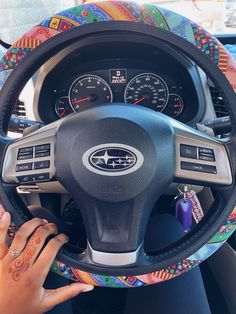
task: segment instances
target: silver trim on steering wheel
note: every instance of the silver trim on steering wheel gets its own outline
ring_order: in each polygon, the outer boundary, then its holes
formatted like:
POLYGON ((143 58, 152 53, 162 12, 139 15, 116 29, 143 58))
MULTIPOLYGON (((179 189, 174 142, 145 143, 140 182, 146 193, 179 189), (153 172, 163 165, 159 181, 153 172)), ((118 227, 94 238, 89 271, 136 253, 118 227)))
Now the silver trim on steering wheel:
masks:
POLYGON ((122 253, 111 253, 93 250, 89 242, 88 241, 87 247, 87 251, 89 256, 94 263, 106 266, 123 266, 130 265, 136 263, 137 260, 141 252, 142 247, 142 243, 135 251, 122 253))
POLYGON ((7 183, 16 183, 25 184, 49 181, 55 176, 55 159, 54 155, 55 143, 55 135, 57 128, 55 124, 52 126, 47 126, 34 132, 29 135, 19 139, 10 144, 7 148, 4 160, 2 175, 3 181, 7 183))

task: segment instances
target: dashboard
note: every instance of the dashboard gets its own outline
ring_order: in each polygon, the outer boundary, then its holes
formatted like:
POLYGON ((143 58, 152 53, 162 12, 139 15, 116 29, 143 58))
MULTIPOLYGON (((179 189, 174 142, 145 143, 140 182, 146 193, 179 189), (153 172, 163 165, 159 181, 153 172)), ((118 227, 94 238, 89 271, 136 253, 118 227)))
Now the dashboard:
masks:
POLYGON ((69 89, 68 96, 63 96, 58 99, 55 104, 55 111, 59 118, 63 117, 73 112, 78 112, 88 106, 86 105, 97 105, 106 103, 119 102, 131 103, 137 105, 141 105, 149 108, 153 110, 165 113, 174 118, 180 116, 184 108, 184 102, 182 97, 182 86, 178 86, 177 82, 170 82, 170 79, 167 80, 153 72, 142 72, 133 70, 129 70, 125 68, 120 69, 112 69, 104 70, 99 72, 87 73, 80 76, 70 85, 69 89), (128 72, 131 78, 128 82, 128 72), (108 78, 108 80, 103 79, 102 77, 108 78))
POLYGON ((194 123, 200 120, 204 113, 204 97, 200 98, 203 93, 198 72, 194 64, 179 54, 168 49, 168 53, 149 44, 142 43, 142 45, 123 41, 122 45, 127 48, 121 51, 117 42, 107 44, 99 42, 94 50, 93 45, 87 45, 63 52, 52 59, 39 71, 34 102, 35 106, 35 116, 44 123, 49 123, 73 113, 95 106, 112 103, 128 103, 138 106, 143 106, 152 110, 160 112, 185 123, 194 123))

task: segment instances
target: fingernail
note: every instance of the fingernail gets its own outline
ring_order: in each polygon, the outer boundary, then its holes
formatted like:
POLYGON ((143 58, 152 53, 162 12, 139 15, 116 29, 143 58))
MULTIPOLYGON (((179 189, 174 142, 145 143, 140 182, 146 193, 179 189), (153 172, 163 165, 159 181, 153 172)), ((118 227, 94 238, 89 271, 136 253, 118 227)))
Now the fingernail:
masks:
POLYGON ((94 286, 88 286, 82 290, 82 293, 92 291, 94 288, 94 286))
POLYGON ((68 240, 70 240, 68 236, 64 234, 60 234, 60 236, 64 237, 60 240, 64 243, 65 241, 66 243, 70 241, 68 240), (63 238, 64 238, 64 239, 63 240, 63 238))
POLYGON ((48 223, 48 220, 44 219, 42 220, 46 223, 48 223))
POLYGON ((71 241, 70 240, 70 238, 66 235, 64 235, 67 242, 71 241))
POLYGON ((5 212, 2 206, 0 204, 0 220, 1 220, 5 212))

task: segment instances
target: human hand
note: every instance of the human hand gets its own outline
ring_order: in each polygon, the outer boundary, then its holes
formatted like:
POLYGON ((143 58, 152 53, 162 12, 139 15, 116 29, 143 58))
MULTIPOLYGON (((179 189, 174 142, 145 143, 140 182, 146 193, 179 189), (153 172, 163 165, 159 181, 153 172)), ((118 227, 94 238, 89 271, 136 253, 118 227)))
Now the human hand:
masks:
POLYGON ((83 292, 88 292, 94 287, 86 284, 76 283, 53 290, 47 290, 43 288, 43 284, 58 251, 68 241, 68 237, 63 234, 57 234, 57 229, 55 224, 49 223, 45 220, 35 218, 23 224, 16 234, 10 248, 7 243, 7 233, 10 223, 10 214, 4 211, 0 204, 0 304, 1 314, 40 314, 48 311, 58 304, 68 300, 83 292), (47 238, 52 235, 54 236, 47 244, 43 249, 43 247, 47 238))

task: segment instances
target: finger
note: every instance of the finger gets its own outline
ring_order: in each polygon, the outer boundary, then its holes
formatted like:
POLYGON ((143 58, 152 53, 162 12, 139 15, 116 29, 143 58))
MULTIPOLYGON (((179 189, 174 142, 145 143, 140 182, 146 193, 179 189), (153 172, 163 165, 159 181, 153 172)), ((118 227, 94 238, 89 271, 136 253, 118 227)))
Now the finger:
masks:
POLYGON ((47 311, 54 307, 55 306, 72 298, 82 293, 91 291, 95 288, 94 287, 90 285, 79 283, 74 283, 54 290, 45 290, 45 296, 43 300, 43 306, 46 310, 47 311))
MULTIPOLYGON (((16 233, 13 241, 11 245, 11 249, 16 252, 21 251, 24 249, 28 240, 28 239, 39 226, 44 225, 48 222, 47 221, 42 219, 37 218, 31 219, 33 220, 28 221, 22 225, 16 233)), ((14 258, 10 255, 10 251, 8 255, 10 259, 14 258)))
POLYGON ((69 241, 69 239, 67 236, 63 234, 59 234, 49 241, 48 243, 42 251, 34 265, 34 269, 36 273, 40 274, 42 283, 44 282, 47 275, 56 256, 58 252, 63 245, 69 241))
POLYGON ((3 215, 5 212, 5 211, 2 205, 0 203, 0 219, 1 219, 3 215))
POLYGON ((24 250, 22 254, 24 256, 28 259, 29 265, 33 265, 44 245, 47 238, 52 235, 56 235, 57 233, 57 227, 54 223, 49 223, 42 226, 39 226, 30 238, 26 245, 24 250))
POLYGON ((0 259, 1 259, 6 255, 8 251, 8 247, 6 239, 7 239, 7 232, 10 225, 11 218, 9 213, 4 211, 0 217, 0 259))

